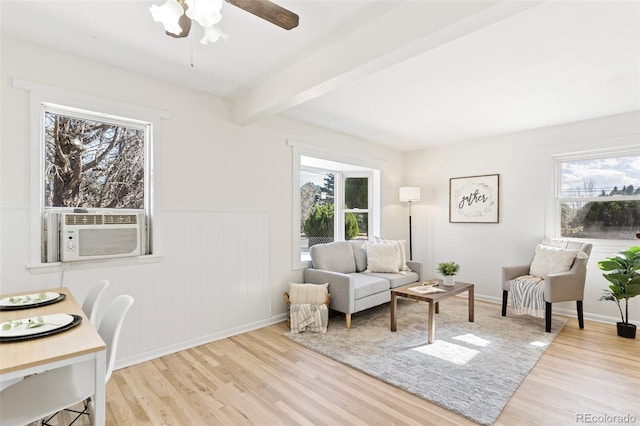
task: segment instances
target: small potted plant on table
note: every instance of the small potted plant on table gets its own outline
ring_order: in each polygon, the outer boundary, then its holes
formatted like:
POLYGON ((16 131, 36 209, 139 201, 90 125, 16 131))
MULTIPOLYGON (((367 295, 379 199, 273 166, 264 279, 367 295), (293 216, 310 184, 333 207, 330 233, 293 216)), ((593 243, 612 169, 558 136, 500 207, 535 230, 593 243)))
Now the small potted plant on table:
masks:
POLYGON ((640 268, 640 246, 633 246, 627 250, 620 252, 616 255, 599 262, 598 267, 604 271, 603 275, 611 284, 608 289, 604 289, 604 293, 599 300, 606 300, 615 302, 620 312, 622 321, 617 323, 617 334, 622 337, 635 338, 636 332, 636 325, 629 322, 628 304, 630 298, 634 297, 640 294, 640 275, 638 271, 640 268), (624 313, 621 304, 621 300, 624 300, 624 313))
POLYGON ((455 281, 454 277, 459 271, 460 265, 453 261, 448 262, 443 262, 439 263, 437 269, 440 274, 444 276, 443 283, 444 286, 455 286, 455 281))

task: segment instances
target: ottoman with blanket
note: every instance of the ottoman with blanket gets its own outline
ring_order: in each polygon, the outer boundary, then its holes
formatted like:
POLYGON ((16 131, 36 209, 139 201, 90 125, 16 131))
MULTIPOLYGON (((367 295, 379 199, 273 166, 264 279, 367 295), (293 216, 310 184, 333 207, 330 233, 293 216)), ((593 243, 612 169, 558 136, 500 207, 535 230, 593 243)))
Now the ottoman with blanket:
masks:
POLYGON ((283 298, 288 308, 287 323, 292 333, 298 333, 306 331, 325 333, 328 325, 328 308, 331 296, 328 292, 328 284, 323 285, 290 283, 288 292, 283 292, 283 298))

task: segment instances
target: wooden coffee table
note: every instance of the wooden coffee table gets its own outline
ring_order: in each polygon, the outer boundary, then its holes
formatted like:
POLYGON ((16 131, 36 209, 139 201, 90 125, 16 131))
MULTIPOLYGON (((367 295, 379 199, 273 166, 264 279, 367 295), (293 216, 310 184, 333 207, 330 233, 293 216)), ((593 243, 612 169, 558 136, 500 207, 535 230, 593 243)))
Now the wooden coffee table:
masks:
POLYGON ((454 286, 449 287, 442 284, 442 280, 436 279, 431 279, 430 282, 439 282, 438 288, 445 290, 445 292, 441 292, 426 294, 419 294, 409 290, 412 287, 420 286, 420 283, 413 283, 397 288, 391 289, 391 323, 390 328, 392 332, 396 332, 396 321, 397 297, 402 297, 427 302, 429 306, 428 313, 428 343, 433 343, 435 335, 435 321, 434 314, 439 312, 439 301, 446 299, 460 293, 468 291, 468 317, 469 322, 474 322, 474 284, 462 282, 456 282, 454 286))

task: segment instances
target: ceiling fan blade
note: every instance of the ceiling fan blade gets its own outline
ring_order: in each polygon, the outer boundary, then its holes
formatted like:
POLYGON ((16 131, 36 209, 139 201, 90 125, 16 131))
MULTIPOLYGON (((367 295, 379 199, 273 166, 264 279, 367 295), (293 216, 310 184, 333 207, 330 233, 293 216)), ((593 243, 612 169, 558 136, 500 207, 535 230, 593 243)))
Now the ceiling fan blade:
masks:
POLYGON ((288 30, 292 29, 298 26, 299 19, 298 15, 268 0, 224 0, 227 2, 257 16, 282 28, 288 30))
POLYGON ((181 15, 178 21, 178 23, 181 29, 182 29, 181 33, 177 34, 172 33, 168 31, 164 32, 168 35, 175 38, 182 38, 187 37, 190 31, 191 27, 191 19, 187 17, 186 13, 181 15))

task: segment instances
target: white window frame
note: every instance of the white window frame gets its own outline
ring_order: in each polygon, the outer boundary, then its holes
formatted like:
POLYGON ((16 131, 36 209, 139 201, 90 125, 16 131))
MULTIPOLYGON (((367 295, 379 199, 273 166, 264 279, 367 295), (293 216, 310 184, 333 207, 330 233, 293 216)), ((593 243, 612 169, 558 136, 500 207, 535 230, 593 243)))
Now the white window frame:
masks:
MULTIPOLYGON (((42 116, 44 104, 62 105, 66 108, 82 111, 98 111, 106 116, 123 117, 150 124, 148 155, 149 190, 148 213, 151 220, 154 215, 154 207, 158 202, 156 186, 154 153, 160 143, 160 120, 171 118, 167 112, 146 107, 110 100, 18 79, 13 79, 13 87, 29 91, 30 118, 29 138, 30 142, 30 213, 29 261, 27 268, 33 272, 44 272, 61 269, 62 263, 43 263, 42 258, 44 198, 44 133, 42 116)), ((149 236, 154 242, 154 256, 141 256, 143 262, 157 256, 161 246, 155 227, 151 227, 149 236)), ((130 262, 134 260, 122 258, 120 259, 100 260, 100 262, 130 262)))
MULTIPOLYGON (((640 147, 638 147, 638 135, 626 135, 605 140, 595 141, 584 144, 591 149, 573 150, 568 149, 560 153, 552 153, 550 169, 553 170, 550 192, 550 202, 551 210, 548 215, 550 219, 547 223, 547 235, 552 237, 565 238, 561 236, 561 204, 567 198, 561 198, 562 172, 562 166, 563 162, 616 157, 631 155, 640 155, 640 147)), ((628 247, 629 243, 637 243, 637 240, 619 240, 584 238, 576 238, 591 243, 595 246, 615 249, 628 247)), ((603 201, 593 197, 571 198, 570 201, 603 201)), ((619 196, 614 200, 640 200, 640 196, 619 196)))
POLYGON ((381 174, 378 161, 350 157, 341 153, 291 141, 287 144, 293 147, 292 166, 292 263, 294 271, 310 267, 310 260, 301 260, 301 254, 299 241, 301 216, 300 207, 300 171, 302 163, 302 157, 310 157, 325 165, 317 168, 336 172, 334 194, 334 205, 336 209, 334 216, 335 240, 344 239, 344 221, 342 217, 344 213, 344 193, 343 189, 344 181, 343 175, 347 174, 351 177, 364 174, 369 175, 369 186, 370 190, 369 197, 369 236, 380 235, 381 211, 381 174), (351 170, 339 170, 345 166, 353 166, 351 170), (341 203, 338 209, 337 203, 341 203))
MULTIPOLYGON (((346 213, 368 213, 368 230, 372 229, 373 222, 371 213, 373 210, 373 197, 371 196, 373 193, 373 172, 345 172, 341 174, 341 195, 340 199, 341 203, 341 212, 340 219, 341 223, 339 225, 342 232, 341 238, 344 239, 345 224, 344 223, 346 213), (345 200, 346 192, 345 194, 346 180, 348 178, 368 178, 368 205, 366 209, 352 208, 354 209, 347 209, 345 205, 345 200)), ((379 231, 374 234, 379 236, 379 231)), ((371 237, 371 231, 369 231, 369 237, 371 237)))

